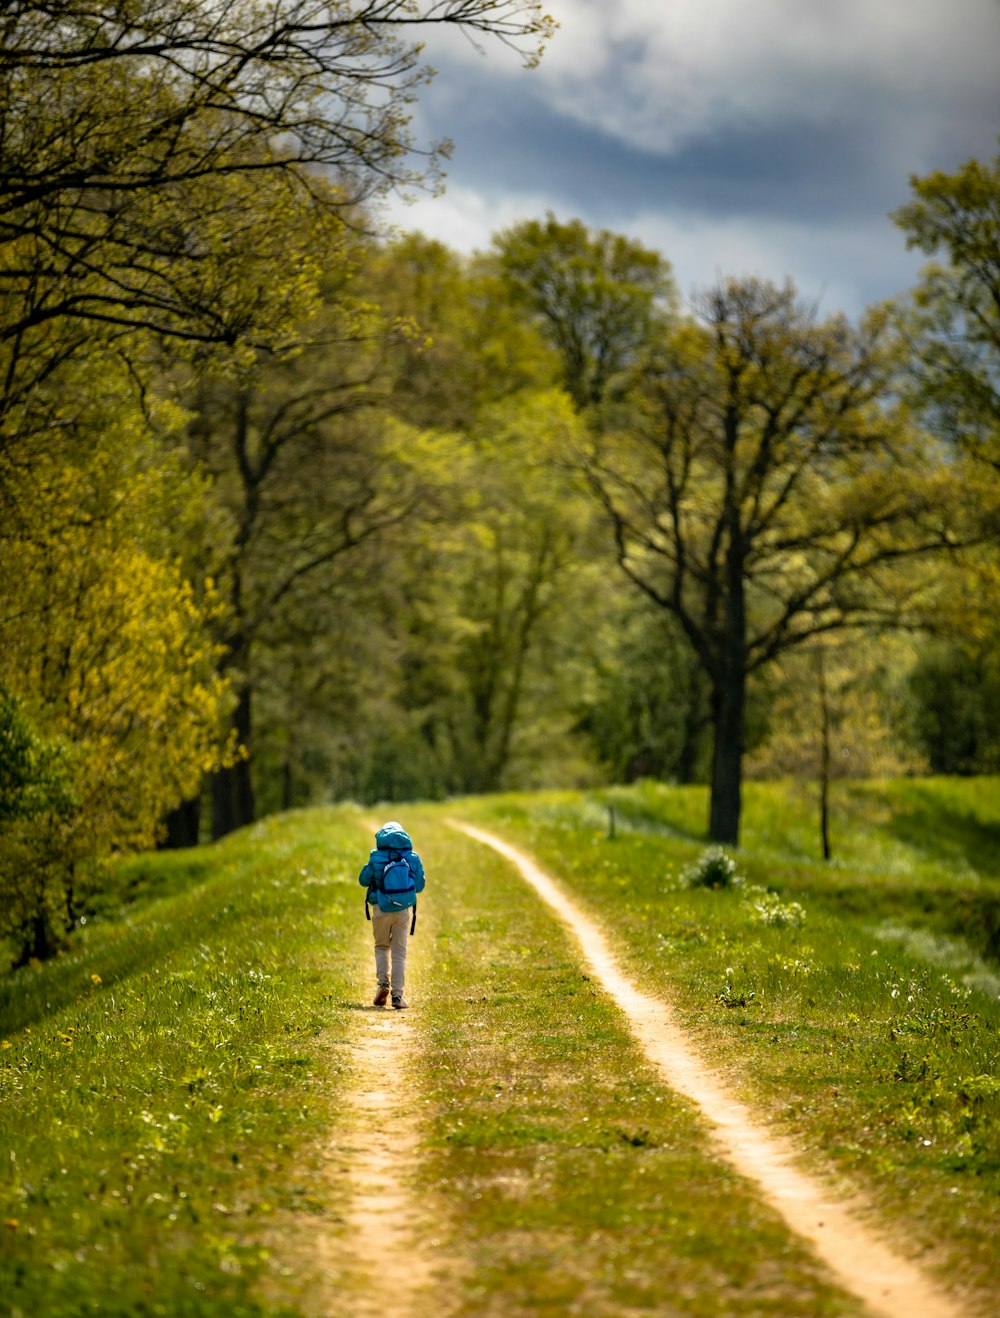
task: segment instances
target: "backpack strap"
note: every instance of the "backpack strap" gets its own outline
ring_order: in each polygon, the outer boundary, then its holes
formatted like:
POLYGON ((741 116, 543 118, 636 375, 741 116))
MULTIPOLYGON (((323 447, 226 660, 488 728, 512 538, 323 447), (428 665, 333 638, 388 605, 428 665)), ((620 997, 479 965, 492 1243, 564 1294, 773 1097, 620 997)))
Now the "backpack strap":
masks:
POLYGON ((410 935, 412 936, 415 930, 417 919, 417 903, 415 897, 412 912, 412 916, 410 930, 410 935))

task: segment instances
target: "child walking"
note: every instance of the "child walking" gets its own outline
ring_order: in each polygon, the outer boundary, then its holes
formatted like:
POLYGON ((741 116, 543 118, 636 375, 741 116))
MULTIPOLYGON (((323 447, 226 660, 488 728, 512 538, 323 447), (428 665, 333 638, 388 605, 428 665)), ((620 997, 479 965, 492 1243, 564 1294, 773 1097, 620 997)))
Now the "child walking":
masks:
POLYGON ((366 914, 371 921, 374 939, 377 987, 373 1005, 383 1006, 390 999, 394 1009, 405 1009, 408 1005, 404 998, 405 968, 408 939, 416 921, 416 896, 426 885, 421 859, 413 850, 410 837, 397 821, 389 821, 375 833, 376 846, 359 875, 360 885, 367 887, 366 914))

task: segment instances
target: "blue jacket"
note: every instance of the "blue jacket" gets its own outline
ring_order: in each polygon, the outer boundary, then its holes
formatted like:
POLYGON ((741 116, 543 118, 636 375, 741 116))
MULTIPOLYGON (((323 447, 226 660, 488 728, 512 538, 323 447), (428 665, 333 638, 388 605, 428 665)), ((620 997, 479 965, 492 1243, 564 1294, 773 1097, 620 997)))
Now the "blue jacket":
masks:
POLYGON ((374 886, 386 863, 390 860, 392 851, 403 856, 407 862, 414 882, 413 904, 415 904, 415 894, 424 890, 425 878, 422 863, 419 856, 413 851, 411 839, 399 823, 390 820, 375 833, 376 848, 371 851, 369 859, 360 872, 359 883, 369 889, 367 900, 370 905, 378 905, 381 910, 398 909, 398 905, 392 905, 374 886))

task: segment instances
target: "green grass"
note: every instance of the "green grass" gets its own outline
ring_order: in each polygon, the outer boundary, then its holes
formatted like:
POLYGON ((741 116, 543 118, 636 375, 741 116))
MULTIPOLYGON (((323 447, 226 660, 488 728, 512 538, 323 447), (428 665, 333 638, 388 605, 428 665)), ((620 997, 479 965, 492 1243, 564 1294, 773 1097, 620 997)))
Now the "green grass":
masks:
POLYGON ((413 995, 430 1030, 424 1056, 430 1130, 422 1194, 439 1196, 451 1225, 445 1248, 466 1255, 459 1313, 482 1316, 587 1314, 589 1318, 643 1312, 714 1316, 860 1313, 857 1303, 831 1286, 808 1253, 744 1180, 712 1158, 704 1124, 687 1101, 670 1092, 639 1051, 620 1013, 581 970, 571 937, 500 857, 464 837, 444 835, 429 816, 414 816, 436 879, 433 911, 422 932, 422 959, 415 968, 413 995))
POLYGON ((195 857, 145 857, 122 870, 120 897, 137 899, 123 920, 89 922, 68 955, 0 981, 0 1228, 5 1236, 0 1278, 0 1313, 32 1315, 258 1314, 255 1288, 270 1266, 265 1233, 280 1215, 310 1213, 321 1207, 319 1173, 308 1164, 310 1144, 332 1120, 331 1054, 349 1033, 342 1004, 350 992, 351 915, 355 906, 355 859, 362 835, 348 819, 291 816, 263 824, 195 857))
POLYGON ((809 1153, 817 1167, 830 1165, 873 1198, 894 1223, 904 1248, 931 1259, 946 1277, 958 1269, 989 1311, 998 1299, 995 1265, 996 1202, 1000 1186, 1000 1119, 998 967, 983 957, 982 911, 996 912, 1000 891, 990 840, 1000 841, 1000 796, 995 783, 926 783, 852 788, 845 795, 841 826, 852 840, 836 868, 811 859, 796 826, 783 854, 778 820, 796 818, 789 806, 796 789, 750 788, 745 846, 734 855, 747 879, 805 907, 803 928, 760 924, 745 890, 715 891, 682 887, 680 873, 704 848, 687 833, 699 805, 696 793, 647 785, 614 793, 618 835, 608 838, 607 795, 511 797, 468 803, 465 812, 524 845, 567 884, 610 933, 632 975, 678 1002, 685 1022, 741 1095, 759 1106, 809 1153), (968 820, 969 838, 952 823, 968 820))
MULTIPOLYGON (((356 876, 371 840, 358 812, 347 807, 281 816, 198 853, 142 857, 124 866, 65 956, 0 980, 0 1314, 246 1316, 312 1314, 320 1232, 349 1313, 357 1271, 334 1262, 358 1251, 346 1224, 349 1160, 329 1154, 359 1138, 344 1117, 355 1040, 371 990, 372 956, 356 876)), ((904 1248, 968 1289, 969 1312, 996 1312, 995 1207, 1000 1186, 997 966, 990 939, 1000 894, 1000 785, 995 781, 837 785, 834 864, 818 859, 813 800, 797 785, 748 786, 745 844, 734 856, 748 886, 721 891, 683 887, 680 874, 704 852, 705 792, 646 784, 606 792, 499 797, 451 804, 448 811, 487 825, 534 853, 601 923, 633 978, 677 1003, 682 1019, 735 1089, 799 1144, 809 1162, 868 1194, 904 1248), (774 905, 804 906, 805 925, 773 923, 774 905)), ((838 1290, 748 1183, 714 1160, 699 1116, 667 1088, 637 1050, 619 1013, 582 971, 572 939, 500 857, 445 826, 442 807, 392 808, 412 829, 429 871, 408 981, 424 1144, 416 1186, 422 1224, 454 1266, 420 1313, 439 1313, 446 1295, 462 1316, 671 1314, 726 1318, 755 1314, 858 1315, 858 1304, 838 1290)))

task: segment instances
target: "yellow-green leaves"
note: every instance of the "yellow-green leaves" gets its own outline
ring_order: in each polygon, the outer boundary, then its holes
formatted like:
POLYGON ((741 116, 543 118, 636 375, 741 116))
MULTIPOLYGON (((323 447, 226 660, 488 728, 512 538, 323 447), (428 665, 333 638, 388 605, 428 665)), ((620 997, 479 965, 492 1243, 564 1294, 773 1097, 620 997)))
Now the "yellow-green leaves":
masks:
MULTIPOLYGON (((6 898, 7 933, 27 937, 36 953, 57 940, 60 925, 73 918, 72 889, 87 883, 94 862, 111 854, 154 843, 163 813, 181 802, 225 753, 226 686, 216 674, 217 649, 210 632, 219 604, 208 587, 197 597, 179 567, 183 546, 179 537, 171 543, 165 516, 173 511, 176 535, 196 516, 176 470, 159 463, 143 419, 112 359, 96 354, 87 364, 65 369, 46 415, 58 436, 61 423, 72 442, 38 449, 30 466, 8 465, 3 490, 17 514, 5 519, 4 572, 0 582, 0 684, 18 696, 40 735, 69 747, 62 772, 67 784, 61 805, 52 798, 0 834, 0 885, 6 898)), ((7 770, 12 766, 4 743, 0 755, 7 770)))
POLYGON ((995 479, 1000 466, 1000 389, 996 380, 1000 361, 1000 155, 991 163, 970 160, 952 175, 941 172, 910 180, 915 197, 892 216, 907 235, 909 245, 943 261, 928 267, 915 293, 916 310, 913 319, 921 401, 936 429, 993 472, 993 517, 999 498, 995 479))
POLYGON ((497 266, 513 301, 529 311, 562 361, 563 384, 579 409, 601 402, 612 378, 647 348, 654 330, 674 309, 675 295, 669 264, 661 255, 623 236, 606 231, 592 233, 581 222, 559 223, 550 212, 545 221, 526 221, 496 236, 497 266))

